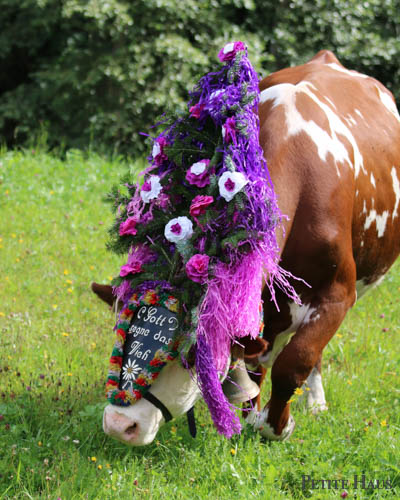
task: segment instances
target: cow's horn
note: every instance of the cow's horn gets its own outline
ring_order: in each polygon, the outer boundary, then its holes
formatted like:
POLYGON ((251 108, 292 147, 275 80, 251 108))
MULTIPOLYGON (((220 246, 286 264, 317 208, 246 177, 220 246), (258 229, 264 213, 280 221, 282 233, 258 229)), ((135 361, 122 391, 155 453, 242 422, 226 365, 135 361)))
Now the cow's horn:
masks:
POLYGON ((245 402, 257 396, 260 391, 259 387, 255 382, 251 380, 247 372, 244 360, 240 359, 232 370, 230 370, 228 376, 222 384, 223 391, 229 402, 235 405, 245 402))

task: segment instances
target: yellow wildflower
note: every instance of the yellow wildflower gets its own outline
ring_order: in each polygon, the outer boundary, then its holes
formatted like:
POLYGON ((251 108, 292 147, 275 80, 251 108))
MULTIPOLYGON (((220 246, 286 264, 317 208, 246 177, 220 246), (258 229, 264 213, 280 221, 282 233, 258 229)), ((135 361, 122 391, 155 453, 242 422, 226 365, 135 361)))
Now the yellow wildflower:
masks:
POLYGON ((236 450, 233 448, 231 448, 230 452, 232 456, 236 455, 236 450))
POLYGON ((338 333, 335 335, 339 338, 342 338, 344 336, 342 334, 338 333))
POLYGON ((386 419, 383 419, 380 423, 380 424, 382 427, 386 427, 387 426, 387 422, 386 419))
POLYGON ((65 332, 64 333, 63 331, 62 336, 67 337, 69 336, 69 333, 65 332))
POLYGON ((42 442, 40 440, 38 443, 39 448, 40 447, 42 446, 42 442))
POLYGON ((72 280, 68 279, 67 278, 66 283, 72 285, 73 284, 72 280))
POLYGON ((72 288, 68 288, 67 291, 68 293, 72 293, 73 291, 73 289, 72 288))
POLYGON ((12 233, 11 236, 12 238, 16 238, 16 234, 14 233, 12 233))
POLYGON ((100 470, 102 469, 102 465, 100 463, 97 468, 100 470))
POLYGON ((69 373, 68 371, 67 376, 72 376, 73 375, 70 371, 69 373))
POLYGON ((92 462, 96 462, 97 460, 98 459, 94 456, 92 456, 91 459, 92 462))
POLYGON ((296 391, 295 389, 294 394, 299 396, 303 394, 303 390, 300 388, 296 388, 296 391))
POLYGON ((0 312, 0 317, 4 317, 5 315, 5 313, 4 312, 0 312))
POLYGON ((66 269, 62 272, 64 272, 64 275, 68 275, 69 273, 70 272, 66 269))
POLYGON ((88 267, 91 269, 89 270, 94 270, 95 267, 92 265, 88 267))
POLYGON ((347 380, 347 384, 350 385, 352 385, 352 381, 351 380, 347 380))
POLYGON ((57 304, 53 304, 52 307, 55 311, 58 307, 58 305, 57 304))

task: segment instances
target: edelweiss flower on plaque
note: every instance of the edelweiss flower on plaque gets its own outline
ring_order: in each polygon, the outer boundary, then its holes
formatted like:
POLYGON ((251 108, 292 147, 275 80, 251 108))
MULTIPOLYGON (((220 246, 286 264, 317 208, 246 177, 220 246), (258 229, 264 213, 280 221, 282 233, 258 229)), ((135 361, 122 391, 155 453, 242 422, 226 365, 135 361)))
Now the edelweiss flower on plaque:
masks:
POLYGON ((187 217, 183 216, 182 217, 178 217, 171 220, 168 223, 165 227, 164 235, 167 240, 173 243, 177 243, 183 240, 190 239, 193 233, 193 223, 187 217))
POLYGON ((140 195, 144 203, 149 203, 152 199, 156 199, 161 192, 162 188, 160 181, 160 177, 156 175, 152 175, 143 185, 140 192, 140 195))
POLYGON ((249 182, 244 175, 240 172, 236 172, 225 171, 221 176, 218 182, 219 190, 220 194, 227 202, 231 201, 236 194, 249 182))

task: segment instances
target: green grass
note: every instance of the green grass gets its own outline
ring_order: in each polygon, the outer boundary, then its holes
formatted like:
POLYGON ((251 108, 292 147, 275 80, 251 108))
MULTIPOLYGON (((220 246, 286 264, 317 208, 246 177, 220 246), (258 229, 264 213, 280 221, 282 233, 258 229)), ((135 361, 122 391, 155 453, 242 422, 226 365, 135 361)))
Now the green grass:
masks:
POLYGON ((204 404, 197 404, 198 437, 192 440, 183 417, 164 427, 154 443, 144 448, 130 449, 104 436, 101 425, 104 385, 109 356, 114 342, 112 313, 89 292, 90 281, 109 282, 122 260, 106 252, 107 228, 111 221, 111 212, 100 200, 123 171, 124 163, 71 151, 64 162, 40 151, 4 152, 0 154, 0 468, 0 498, 98 499, 157 498, 195 499, 241 499, 340 498, 343 489, 302 489, 302 474, 318 479, 348 479, 352 483, 354 474, 377 480, 390 479, 393 489, 347 489, 350 498, 400 498, 400 384, 399 316, 400 267, 393 269, 381 287, 370 293, 349 314, 339 333, 324 351, 324 383, 330 410, 316 417, 311 415, 297 402, 292 405, 297 430, 287 443, 265 443, 247 427, 239 437, 227 440, 216 433, 204 404))

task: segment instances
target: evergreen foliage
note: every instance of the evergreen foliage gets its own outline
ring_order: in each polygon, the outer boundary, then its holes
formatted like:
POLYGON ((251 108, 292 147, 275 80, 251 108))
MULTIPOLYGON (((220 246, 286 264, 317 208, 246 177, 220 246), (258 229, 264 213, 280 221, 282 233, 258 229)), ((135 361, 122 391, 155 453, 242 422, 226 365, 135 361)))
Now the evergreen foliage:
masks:
POLYGON ((400 12, 398 0, 369 0, 365 2, 354 0, 220 0, 137 0, 133 2, 126 0, 22 0, 0 0, 0 60, 2 71, 0 86, 0 134, 9 145, 22 144, 47 129, 49 146, 86 147, 90 144, 100 149, 135 155, 146 150, 145 139, 138 133, 147 129, 166 108, 184 107, 186 93, 200 75, 212 70, 217 50, 227 41, 240 39, 246 42, 252 63, 262 76, 284 67, 304 62, 322 48, 333 50, 344 65, 376 77, 398 96, 400 92, 400 12))

